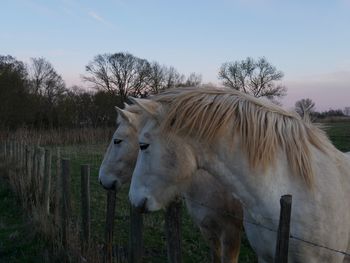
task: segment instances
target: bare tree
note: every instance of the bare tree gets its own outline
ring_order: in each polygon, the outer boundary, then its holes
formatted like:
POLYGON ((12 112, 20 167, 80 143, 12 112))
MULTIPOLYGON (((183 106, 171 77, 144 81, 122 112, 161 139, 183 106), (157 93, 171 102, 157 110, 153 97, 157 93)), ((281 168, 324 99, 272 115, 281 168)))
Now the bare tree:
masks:
POLYGON ((181 85, 184 81, 184 75, 180 74, 175 68, 171 66, 172 67, 167 68, 165 74, 165 87, 163 88, 167 89, 177 87, 181 85))
POLYGON ((111 74, 110 63, 109 58, 110 60, 110 55, 108 54, 102 54, 104 55, 99 55, 95 56, 93 60, 89 62, 85 69, 89 74, 89 76, 82 76, 83 80, 94 84, 97 89, 100 89, 105 90, 112 93, 116 92, 115 88, 111 82, 112 77, 111 74))
POLYGON ((191 73, 187 79, 185 83, 186 86, 189 87, 195 87, 200 85, 202 81, 202 76, 200 74, 192 73, 191 73))
POLYGON ((151 66, 149 62, 147 60, 143 59, 137 59, 136 62, 136 73, 133 79, 131 79, 130 85, 130 90, 131 91, 127 92, 133 96, 139 97, 144 95, 148 93, 150 90, 149 84, 150 80, 151 72, 151 66))
POLYGON ((49 103, 52 104, 56 101, 56 99, 66 91, 65 84, 62 78, 55 70, 50 62, 41 57, 42 58, 31 58, 30 71, 30 78, 32 85, 32 91, 36 94, 42 95, 47 98, 49 103))
POLYGON ((276 81, 280 81, 283 77, 283 72, 279 71, 264 58, 260 58, 256 61, 249 57, 241 61, 227 62, 222 65, 219 72, 219 78, 222 82, 224 86, 238 90, 252 95, 256 97, 266 97, 272 100, 278 98, 285 96, 287 90, 285 86, 276 84, 276 81))
POLYGON ((188 87, 199 86, 201 83, 202 76, 195 73, 191 73, 185 82, 185 76, 178 73, 176 69, 172 67, 161 66, 156 62, 151 63, 151 74, 149 84, 152 93, 157 93, 162 90, 177 87, 188 87))
POLYGON ((131 54, 121 52, 119 53, 98 55, 86 66, 86 70, 89 76, 83 76, 83 80, 93 83, 98 90, 105 90, 118 95, 125 101, 128 95, 139 96, 148 89, 148 85, 151 69, 150 63, 147 60, 136 57, 131 54))
POLYGON ((146 59, 142 59, 134 56, 132 54, 120 52, 121 53, 99 55, 94 58, 86 67, 87 76, 82 76, 84 80, 92 83, 97 90, 104 90, 121 97, 122 101, 125 101, 128 95, 140 97, 146 96, 150 93, 157 93, 162 90, 176 87, 191 86, 198 86, 201 82, 201 76, 193 72, 185 81, 185 76, 181 74, 173 67, 162 66, 156 62, 149 63, 146 59))
POLYGON ((150 67, 151 69, 150 73, 149 82, 150 91, 154 94, 158 93, 165 88, 166 84, 166 73, 167 69, 165 66, 161 66, 158 62, 152 62, 150 67))
POLYGON ((315 108, 315 104, 311 99, 307 98, 306 99, 302 99, 296 102, 295 105, 295 111, 303 118, 307 116, 310 117, 310 115, 314 112, 315 108))

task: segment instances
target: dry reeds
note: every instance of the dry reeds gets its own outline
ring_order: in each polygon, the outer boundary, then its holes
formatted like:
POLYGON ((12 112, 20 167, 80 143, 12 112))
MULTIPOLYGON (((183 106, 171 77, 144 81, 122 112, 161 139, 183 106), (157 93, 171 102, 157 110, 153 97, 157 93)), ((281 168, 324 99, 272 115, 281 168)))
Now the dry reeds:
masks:
POLYGON ((0 131, 0 140, 3 141, 7 139, 19 139, 27 144, 36 145, 60 145, 83 144, 94 144, 104 142, 111 137, 115 129, 116 128, 110 127, 105 128, 91 128, 69 129, 56 129, 40 130, 24 128, 18 129, 16 131, 4 130, 0 131))
MULTIPOLYGON (((51 191, 46 194, 42 186, 47 182, 45 178, 51 167, 45 169, 45 162, 44 149, 40 147, 26 146, 22 143, 12 140, 1 143, 0 156, 0 161, 3 172, 2 173, 7 179, 31 224, 34 233, 46 242, 49 248, 46 257, 51 259, 47 262, 102 262, 103 256, 101 246, 91 241, 87 250, 83 252, 81 248, 81 239, 80 229, 76 221, 72 218, 68 218, 67 229, 68 235, 66 240, 66 244, 65 248, 62 243, 61 214, 61 202, 54 199, 60 194, 56 194, 58 188, 57 173, 51 184, 51 191), (47 194, 51 195, 49 200, 45 200, 47 194), (49 202, 49 209, 47 203, 49 202)), ((46 150, 45 154, 50 151, 46 150)))

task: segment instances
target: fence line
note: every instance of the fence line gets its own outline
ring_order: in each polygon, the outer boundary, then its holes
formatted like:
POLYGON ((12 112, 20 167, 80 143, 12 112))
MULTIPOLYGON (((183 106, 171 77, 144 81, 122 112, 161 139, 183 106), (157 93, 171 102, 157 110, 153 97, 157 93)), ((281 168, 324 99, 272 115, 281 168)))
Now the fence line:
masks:
MULTIPOLYGON (((247 220, 242 217, 239 217, 227 211, 218 210, 214 208, 208 206, 204 204, 199 201, 189 198, 186 198, 192 202, 196 203, 198 205, 219 213, 222 213, 235 219, 240 220, 245 223, 259 227, 267 230, 273 232, 278 233, 278 230, 264 225, 260 223, 247 220)), ((318 244, 315 242, 309 241, 293 235, 294 234, 290 234, 288 238, 292 239, 305 243, 309 244, 313 246, 328 250, 334 252, 342 254, 350 257, 350 253, 332 248, 322 245, 318 244)), ((265 217, 264 218, 268 219, 270 218, 265 217)), ((269 219, 272 220, 276 220, 277 219, 269 219)))

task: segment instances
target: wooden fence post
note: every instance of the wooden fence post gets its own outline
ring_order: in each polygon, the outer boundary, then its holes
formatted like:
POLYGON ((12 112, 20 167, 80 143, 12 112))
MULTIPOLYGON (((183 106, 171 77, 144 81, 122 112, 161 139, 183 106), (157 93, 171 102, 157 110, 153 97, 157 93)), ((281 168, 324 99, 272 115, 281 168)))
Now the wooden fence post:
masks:
POLYGON ((6 158, 6 149, 7 145, 6 140, 3 140, 1 143, 1 154, 0 158, 3 164, 5 162, 6 158))
POLYGON ((61 220, 62 238, 62 244, 64 248, 67 248, 69 237, 69 225, 70 207, 71 209, 70 200, 70 161, 67 159, 62 159, 61 163, 62 167, 61 180, 62 186, 61 184, 62 195, 61 204, 62 204, 61 208, 62 208, 61 214, 62 218, 61 220))
POLYGON ((6 141, 8 140, 4 141, 4 159, 8 158, 7 157, 8 151, 8 141, 6 141))
POLYGON ((288 250, 290 231, 291 206, 292 204, 292 196, 290 195, 285 195, 281 197, 280 202, 281 209, 280 212, 280 218, 277 236, 276 247, 275 259, 274 263, 287 263, 288 261, 288 250))
POLYGON ((25 153, 26 155, 25 150, 25 145, 23 141, 21 141, 21 169, 24 173, 25 171, 25 162, 26 158, 25 153))
POLYGON ((14 140, 13 143, 13 160, 14 166, 17 166, 17 162, 18 152, 17 153, 18 149, 17 145, 18 147, 17 141, 14 140))
POLYGON ((132 206, 130 206, 130 227, 129 248, 129 262, 134 263, 140 263, 142 262, 143 254, 143 214, 142 214, 136 209, 132 206))
POLYGON ((8 165, 9 164, 13 162, 13 142, 12 138, 9 142, 9 153, 7 161, 8 165))
POLYGON ((37 165, 37 173, 35 176, 36 180, 35 181, 35 189, 38 189, 34 192, 36 192, 36 199, 35 199, 37 204, 40 204, 41 198, 41 194, 40 190, 42 189, 42 185, 44 176, 45 162, 45 153, 43 148, 41 147, 37 147, 37 156, 36 154, 37 161, 36 159, 37 165))
POLYGON ((37 153, 38 155, 37 147, 35 146, 33 146, 33 153, 32 158, 33 156, 32 165, 32 173, 31 171, 32 177, 32 188, 35 189, 35 181, 37 177, 38 172, 36 171, 38 171, 37 166, 38 166, 37 161, 37 153))
POLYGON ((10 157, 9 160, 11 162, 13 162, 14 152, 14 140, 12 140, 14 139, 10 140, 10 150, 9 154, 10 152, 9 157, 10 157))
POLYGON ((32 160, 31 151, 32 153, 30 146, 26 145, 25 153, 26 155, 25 159, 26 175, 28 177, 29 183, 30 181, 32 169, 32 160))
POLYGON ((110 189, 107 193, 107 209, 106 218, 105 239, 105 243, 106 241, 105 248, 105 262, 110 263, 114 262, 113 261, 113 240, 114 220, 115 215, 116 199, 116 191, 110 189))
POLYGON ((3 141, 4 146, 3 151, 3 159, 5 162, 7 157, 8 151, 8 141, 6 140, 3 141))
POLYGON ((91 217, 90 214, 90 165, 86 164, 85 165, 81 165, 81 197, 82 229, 82 240, 81 247, 83 252, 85 253, 89 246, 90 234, 91 217))
POLYGON ((175 200, 170 204, 166 210, 165 215, 165 229, 167 241, 167 248, 168 262, 173 263, 178 263, 182 262, 181 243, 182 243, 181 238, 181 214, 182 205, 181 200, 175 200))
POLYGON ((1 141, 0 144, 1 149, 0 152, 0 159, 2 160, 4 157, 4 147, 5 141, 1 141))
POLYGON ((6 162, 8 163, 10 159, 11 153, 11 140, 8 139, 7 142, 7 149, 6 162))
POLYGON ((61 160, 60 149, 61 148, 57 147, 56 152, 56 168, 55 187, 55 222, 58 223, 59 221, 60 214, 61 208, 60 204, 62 203, 60 202, 61 196, 61 184, 62 186, 61 179, 61 160))
POLYGON ((51 182, 51 161, 52 157, 51 156, 51 152, 49 149, 45 149, 45 157, 44 155, 45 160, 44 171, 44 175, 42 187, 42 201, 43 207, 46 212, 47 215, 49 215, 50 211, 50 202, 51 182))

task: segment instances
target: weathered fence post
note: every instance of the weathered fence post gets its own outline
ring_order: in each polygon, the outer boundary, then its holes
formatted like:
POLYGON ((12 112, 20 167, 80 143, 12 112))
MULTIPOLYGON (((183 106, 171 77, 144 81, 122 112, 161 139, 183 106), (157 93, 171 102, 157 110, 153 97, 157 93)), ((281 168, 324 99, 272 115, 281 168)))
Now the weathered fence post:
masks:
POLYGON ((14 166, 17 166, 18 150, 18 146, 17 141, 14 140, 13 143, 13 158, 14 166))
POLYGON ((13 162, 14 152, 14 140, 12 140, 14 139, 10 140, 9 157, 9 161, 12 162, 13 162))
POLYGON ((105 239, 105 243, 106 241, 105 248, 105 262, 110 263, 114 262, 113 261, 113 240, 114 220, 115 215, 116 197, 116 191, 110 189, 107 193, 107 209, 106 218, 105 239))
POLYGON ((143 215, 136 209, 132 206, 130 206, 130 227, 129 248, 129 262, 134 263, 140 263, 142 262, 143 254, 143 215))
POLYGON ((70 161, 67 159, 62 159, 61 163, 62 167, 61 180, 62 186, 61 184, 62 195, 61 204, 62 204, 61 208, 62 208, 61 214, 62 218, 61 220, 62 238, 62 244, 64 248, 68 248, 67 247, 69 236, 69 218, 71 205, 70 204, 70 161))
POLYGON ((49 149, 45 149, 45 158, 44 173, 44 177, 42 187, 42 199, 43 197, 42 203, 47 215, 49 215, 50 211, 50 202, 51 182, 51 161, 52 157, 51 156, 51 152, 49 149))
POLYGON ((32 148, 28 145, 26 145, 25 148, 25 156, 24 173, 26 178, 25 182, 26 182, 25 188, 26 186, 26 193, 28 194, 27 198, 27 202, 28 208, 31 208, 31 205, 32 195, 28 193, 32 193, 32 188, 31 190, 32 182, 32 169, 33 153, 32 148))
POLYGON ((21 143, 21 168, 24 173, 25 171, 25 162, 26 158, 25 145, 23 141, 21 143))
POLYGON ((21 166, 21 142, 16 142, 16 156, 17 154, 16 161, 16 165, 19 169, 21 166))
POLYGON ((7 157, 8 151, 8 141, 6 140, 3 141, 4 146, 3 151, 3 159, 5 162, 7 157))
POLYGON ((4 160, 6 156, 6 141, 1 141, 1 151, 0 156, 1 160, 4 160))
POLYGON ((55 187, 55 213, 54 211, 55 217, 55 222, 58 223, 59 221, 61 206, 60 207, 61 201, 60 203, 61 195, 61 164, 60 149, 61 148, 57 147, 56 154, 56 168, 55 187))
POLYGON ((6 156, 6 141, 5 140, 1 142, 1 159, 4 160, 6 156))
POLYGON ((288 250, 290 231, 291 206, 292 204, 292 196, 290 195, 285 195, 281 197, 280 202, 281 207, 280 214, 280 218, 277 236, 276 247, 275 259, 274 263, 287 263, 288 261, 288 250))
POLYGON ((81 247, 83 252, 85 253, 89 246, 90 234, 91 217, 90 216, 90 165, 86 164, 85 165, 81 165, 81 202, 82 230, 82 234, 81 247))
MULTIPOLYGON (((32 183, 32 189, 35 189, 35 183, 37 176, 38 173, 37 170, 38 172, 37 165, 38 167, 37 162, 37 157, 38 153, 37 148, 36 146, 33 146, 33 152, 32 159, 33 157, 32 164, 32 173, 31 171, 32 179, 31 177, 32 183)), ((33 195, 34 197, 34 192, 33 195)))
POLYGON ((15 141, 15 158, 16 164, 18 167, 20 156, 19 151, 20 153, 20 145, 18 141, 15 141))
POLYGON ((27 178, 28 176, 28 178, 29 183, 31 179, 32 165, 32 154, 31 156, 32 152, 30 146, 26 145, 25 153, 26 155, 25 159, 26 173, 27 178))
POLYGON ((43 148, 38 146, 37 148, 37 152, 36 156, 37 160, 36 159, 37 167, 37 174, 35 174, 35 184, 34 189, 38 189, 34 192, 36 192, 36 199, 35 199, 37 204, 40 204, 41 198, 41 194, 40 190, 42 189, 42 184, 44 175, 45 163, 44 165, 45 159, 45 153, 43 148))
POLYGON ((45 164, 45 152, 43 148, 41 147, 37 147, 38 154, 37 155, 37 160, 38 178, 39 184, 40 186, 42 182, 44 177, 45 164))
POLYGON ((166 210, 165 217, 165 229, 167 241, 167 248, 168 262, 173 263, 178 263, 182 262, 181 243, 181 212, 182 204, 180 199, 174 201, 170 204, 166 210))
POLYGON ((11 153, 11 140, 8 139, 7 142, 7 147, 6 145, 7 150, 6 161, 8 163, 10 159, 11 153))

